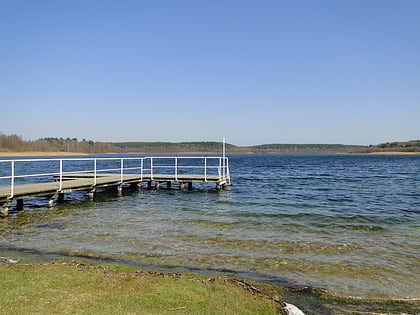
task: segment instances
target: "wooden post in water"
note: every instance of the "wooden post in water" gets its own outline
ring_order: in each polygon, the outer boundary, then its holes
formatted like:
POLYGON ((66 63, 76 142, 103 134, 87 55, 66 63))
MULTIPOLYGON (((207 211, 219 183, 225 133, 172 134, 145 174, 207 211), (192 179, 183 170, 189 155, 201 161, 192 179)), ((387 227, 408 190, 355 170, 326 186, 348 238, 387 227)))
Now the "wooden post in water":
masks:
POLYGON ((24 203, 23 199, 18 199, 16 202, 16 210, 23 210, 24 203))
POLYGON ((166 187, 168 190, 171 189, 171 181, 167 181, 167 183, 166 187))
POLYGON ((96 188, 92 188, 88 193, 88 196, 90 200, 93 200, 94 198, 94 194, 96 190, 96 188))
POLYGON ((64 201, 64 193, 59 193, 58 196, 58 201, 59 203, 63 203, 64 201))
POLYGON ((192 191, 192 182, 188 182, 188 190, 191 191, 192 191))
POLYGON ((179 190, 181 190, 181 191, 185 189, 185 186, 183 182, 180 182, 179 185, 179 190))
POLYGON ((54 206, 54 200, 57 196, 57 193, 53 195, 48 197, 48 206, 49 208, 54 206))

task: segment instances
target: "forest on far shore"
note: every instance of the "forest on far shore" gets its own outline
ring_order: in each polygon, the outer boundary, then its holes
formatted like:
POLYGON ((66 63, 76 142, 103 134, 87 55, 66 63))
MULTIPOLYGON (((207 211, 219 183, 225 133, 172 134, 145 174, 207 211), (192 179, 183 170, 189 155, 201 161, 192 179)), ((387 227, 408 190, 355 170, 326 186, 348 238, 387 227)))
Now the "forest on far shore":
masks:
MULTIPOLYGON (((90 154, 111 153, 220 153, 222 150, 222 143, 214 141, 184 142, 98 142, 84 139, 80 140, 76 138, 44 138, 32 141, 23 140, 21 136, 0 134, 0 152, 74 152, 90 154)), ((413 140, 404 142, 389 142, 376 145, 363 146, 359 145, 327 144, 267 144, 252 146, 238 146, 231 144, 226 144, 226 151, 229 153, 364 153, 387 152, 420 152, 420 140, 413 140)))

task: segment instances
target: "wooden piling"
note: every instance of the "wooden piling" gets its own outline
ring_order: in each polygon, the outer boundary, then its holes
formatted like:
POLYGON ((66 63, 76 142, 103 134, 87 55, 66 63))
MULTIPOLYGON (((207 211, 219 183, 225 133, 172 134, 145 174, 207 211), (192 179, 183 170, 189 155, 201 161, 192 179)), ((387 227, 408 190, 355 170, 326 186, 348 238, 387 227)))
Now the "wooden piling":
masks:
POLYGON ((57 196, 57 193, 48 197, 48 207, 50 208, 54 206, 54 201, 57 196))
POLYGON ((24 203, 23 199, 18 199, 16 202, 16 210, 23 210, 24 204, 24 203))
POLYGON ((88 193, 88 196, 90 200, 93 200, 94 198, 94 194, 96 190, 96 188, 92 188, 88 193))
POLYGON ((58 200, 57 200, 59 203, 63 203, 64 201, 64 193, 59 193, 58 196, 58 200))

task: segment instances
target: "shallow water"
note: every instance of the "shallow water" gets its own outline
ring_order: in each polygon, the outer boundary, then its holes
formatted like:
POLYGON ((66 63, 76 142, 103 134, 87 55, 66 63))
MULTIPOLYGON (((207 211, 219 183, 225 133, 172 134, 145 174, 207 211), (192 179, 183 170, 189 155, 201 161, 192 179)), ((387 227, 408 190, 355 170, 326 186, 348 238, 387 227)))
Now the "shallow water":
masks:
POLYGON ((94 201, 89 201, 83 193, 66 194, 66 202, 51 209, 44 208, 45 201, 37 199, 29 200, 31 206, 0 221, 1 249, 25 249, 42 253, 110 259, 132 264, 230 273, 284 285, 324 288, 341 296, 380 298, 420 298, 419 276, 420 272, 420 155, 322 155, 255 154, 251 155, 230 155, 232 187, 217 193, 212 186, 196 185, 194 191, 162 190, 125 191, 122 197, 113 192, 104 192, 96 195, 94 201))

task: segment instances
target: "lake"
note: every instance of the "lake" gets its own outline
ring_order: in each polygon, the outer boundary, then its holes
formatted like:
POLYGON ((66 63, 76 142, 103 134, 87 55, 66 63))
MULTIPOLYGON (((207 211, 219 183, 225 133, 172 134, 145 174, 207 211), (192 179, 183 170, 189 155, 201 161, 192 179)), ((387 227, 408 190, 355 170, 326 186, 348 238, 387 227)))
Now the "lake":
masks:
POLYGON ((65 202, 50 209, 45 207, 45 200, 31 199, 23 211, 12 212, 9 217, 0 220, 0 255, 19 256, 21 252, 47 256, 83 257, 108 260, 135 266, 176 270, 187 270, 212 274, 228 274, 295 287, 308 286, 325 289, 334 294, 346 297, 401 299, 420 298, 420 155, 236 154, 231 154, 229 158, 232 186, 217 193, 213 186, 195 185, 194 191, 164 190, 124 191, 122 196, 110 191, 96 194, 93 202, 81 192, 66 194, 65 202))

